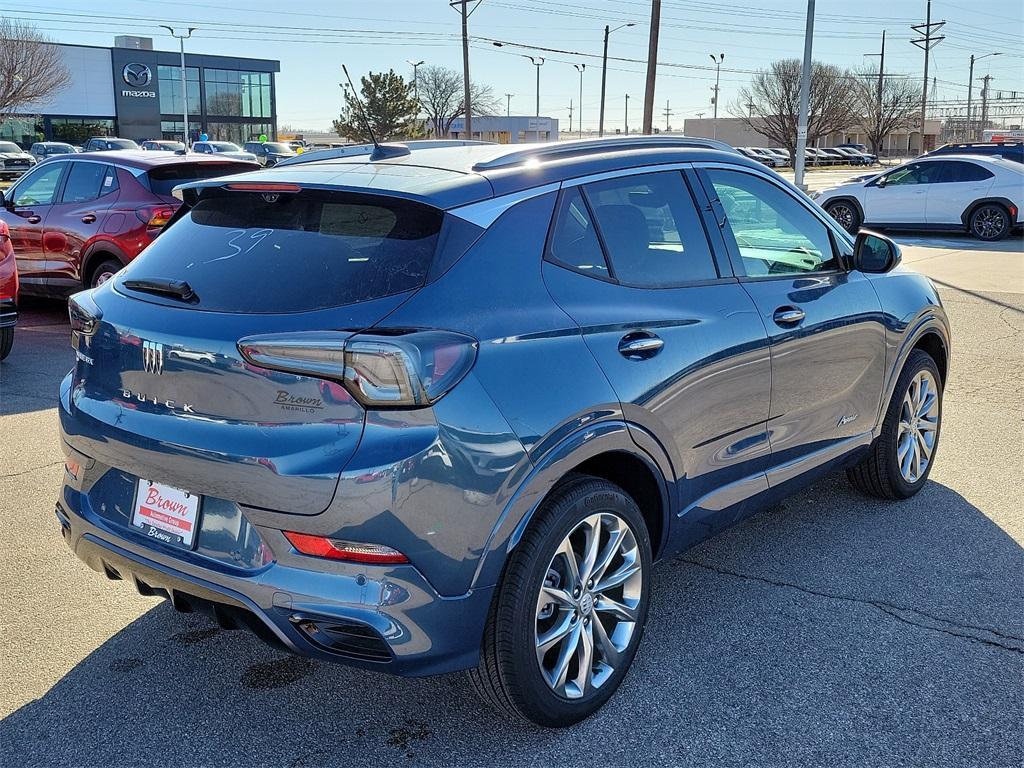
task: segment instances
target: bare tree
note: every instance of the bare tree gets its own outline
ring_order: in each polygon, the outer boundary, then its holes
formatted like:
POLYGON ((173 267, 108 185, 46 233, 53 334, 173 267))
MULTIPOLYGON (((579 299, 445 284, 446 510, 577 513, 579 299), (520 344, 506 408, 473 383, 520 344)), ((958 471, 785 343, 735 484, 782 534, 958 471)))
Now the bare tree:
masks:
MULTIPOLYGON (((440 138, 446 136, 453 122, 465 113, 465 104, 463 88, 463 75, 455 70, 439 66, 427 66, 420 69, 417 85, 419 102, 432 134, 440 138)), ((471 82, 470 86, 472 111, 473 115, 486 116, 495 114, 500 106, 490 86, 484 86, 471 82)))
POLYGON ((877 69, 866 68, 857 71, 854 92, 854 102, 861 119, 861 124, 870 143, 872 152, 878 155, 887 136, 894 131, 917 126, 921 105, 921 85, 907 78, 883 77, 880 95, 877 69))
MULTIPOLYGON (((754 75, 750 85, 741 89, 736 100, 730 108, 731 113, 742 120, 749 129, 766 137, 778 146, 785 147, 794 157, 797 140, 801 62, 795 58, 773 62, 768 69, 754 75)), ((832 65, 814 61, 811 74, 807 143, 810 147, 823 136, 849 128, 861 122, 854 98, 857 82, 851 74, 832 65)))
POLYGON ((6 18, 0 18, 0 122, 52 97, 68 85, 71 75, 62 62, 59 50, 49 39, 39 33, 29 24, 6 18))

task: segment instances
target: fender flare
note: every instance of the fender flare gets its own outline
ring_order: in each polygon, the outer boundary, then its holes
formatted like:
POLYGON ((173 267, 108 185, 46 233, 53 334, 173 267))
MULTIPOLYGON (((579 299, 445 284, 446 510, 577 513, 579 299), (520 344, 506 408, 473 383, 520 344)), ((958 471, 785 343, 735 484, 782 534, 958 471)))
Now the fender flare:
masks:
POLYGON ((872 433, 874 439, 880 435, 884 418, 900 375, 911 352, 922 338, 928 334, 937 335, 942 345, 946 356, 947 378, 951 351, 949 325, 941 311, 935 311, 939 308, 932 306, 913 321, 904 334, 904 338, 896 352, 896 357, 893 364, 890 368, 872 433))
POLYGON ((565 437, 535 462, 533 468, 504 507, 483 548, 470 589, 498 584, 508 556, 518 543, 540 506, 551 491, 571 469, 590 458, 609 452, 623 452, 641 460, 650 470, 657 480, 662 498, 662 536, 659 542, 651 542, 656 554, 668 539, 672 513, 668 480, 660 467, 669 465, 667 456, 655 458, 645 449, 638 446, 631 435, 629 423, 621 420, 613 420, 582 428, 565 437))
POLYGON ((82 252, 79 280, 84 284, 89 273, 97 258, 102 258, 97 254, 108 254, 121 262, 122 266, 127 265, 131 259, 123 250, 112 241, 104 239, 95 239, 86 245, 82 252))
MULTIPOLYGON (((993 203, 999 204, 1006 208, 1009 213, 1019 207, 1007 198, 997 196, 981 198, 972 202, 965 208, 960 217, 965 229, 969 229, 971 216, 977 208, 984 204, 993 203)), ((1010 229, 1018 226, 1017 217, 1011 213, 1010 229)))
POLYGON ((827 206, 837 202, 844 202, 851 203, 857 210, 860 220, 861 225, 865 224, 865 215, 863 207, 859 200, 855 197, 848 195, 840 195, 828 199, 820 206, 827 211, 827 206))

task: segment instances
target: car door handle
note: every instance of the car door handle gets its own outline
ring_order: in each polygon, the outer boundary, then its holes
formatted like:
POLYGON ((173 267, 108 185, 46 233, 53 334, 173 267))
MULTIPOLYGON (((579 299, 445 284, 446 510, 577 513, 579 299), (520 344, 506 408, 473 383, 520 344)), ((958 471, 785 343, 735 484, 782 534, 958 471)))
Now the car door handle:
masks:
POLYGON ((81 217, 81 222, 88 224, 94 223, 96 220, 96 216, 90 213, 85 215, 81 217))
POLYGON ((42 218, 38 215, 31 215, 26 219, 28 223, 32 224, 36 224, 41 222, 42 218))
POLYGON ((793 325, 802 321, 805 317, 805 312, 798 308, 790 306, 779 307, 774 313, 773 319, 776 324, 781 325, 793 325))
POLYGON ((664 341, 654 334, 647 331, 637 331, 626 335, 619 341, 618 352, 629 359, 637 360, 646 359, 658 354, 664 345, 664 341))

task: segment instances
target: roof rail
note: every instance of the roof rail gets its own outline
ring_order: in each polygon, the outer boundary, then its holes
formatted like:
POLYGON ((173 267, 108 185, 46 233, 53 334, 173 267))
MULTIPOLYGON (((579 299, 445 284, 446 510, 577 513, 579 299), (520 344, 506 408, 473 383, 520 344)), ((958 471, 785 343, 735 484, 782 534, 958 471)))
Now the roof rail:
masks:
POLYGON ((531 160, 552 160, 622 150, 660 148, 702 148, 719 150, 737 154, 737 150, 725 143, 714 139, 678 136, 645 136, 631 137, 614 137, 555 142, 548 144, 536 144, 520 150, 515 150, 492 159, 479 162, 473 166, 473 171, 493 170, 522 164, 531 160))
MULTIPOLYGON (((313 150, 279 161, 274 167, 288 166, 354 156, 371 155, 374 151, 375 145, 371 143, 355 144, 334 148, 313 150)), ((494 142, 462 140, 439 140, 428 139, 424 140, 413 140, 391 144, 387 146, 403 146, 412 151, 445 147, 488 145, 494 142)))

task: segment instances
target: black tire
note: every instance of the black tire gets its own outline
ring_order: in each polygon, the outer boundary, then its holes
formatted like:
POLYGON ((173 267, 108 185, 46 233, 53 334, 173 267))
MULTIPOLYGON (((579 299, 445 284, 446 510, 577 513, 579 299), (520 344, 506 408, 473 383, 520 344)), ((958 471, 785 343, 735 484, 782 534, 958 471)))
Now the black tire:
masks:
POLYGON ((906 499, 916 494, 926 482, 934 464, 940 436, 943 392, 941 375, 933 358, 923 350, 913 350, 908 358, 898 380, 884 418, 881 434, 873 443, 869 452, 859 463, 847 470, 847 477, 855 488, 868 495, 891 500, 906 499), (908 482, 901 472, 897 455, 901 409, 911 383, 921 371, 929 371, 937 385, 938 423, 929 460, 923 472, 914 482, 908 482))
POLYGON ((113 259, 104 260, 104 261, 95 268, 90 276, 89 283, 89 288, 95 288, 123 267, 120 261, 113 259))
POLYGON ((997 203, 987 203, 979 206, 972 212, 969 221, 969 229, 972 236, 983 241, 995 241, 1004 239, 1010 232, 1012 223, 1008 212, 1005 207, 997 203))
POLYGON ((825 209, 828 214, 840 224, 845 230, 851 234, 856 235, 860 228, 862 221, 860 213, 856 205, 848 200, 838 200, 833 202, 828 203, 825 209))
POLYGON ((12 350, 14 338, 14 327, 6 327, 1 329, 0 330, 0 361, 6 359, 12 350))
MULTIPOLYGON (((546 500, 510 557, 485 628, 479 667, 468 672, 471 683, 482 699, 503 714, 542 726, 558 728, 573 725, 597 711, 615 692, 630 667, 642 637, 650 599, 651 551, 649 536, 643 517, 633 500, 618 487, 606 481, 587 476, 578 476, 569 480, 546 500), (599 512, 611 512, 625 522, 634 535, 640 557, 642 584, 633 632, 612 674, 597 688, 592 687, 580 698, 570 699, 557 694, 543 677, 536 653, 537 605, 541 587, 550 572, 548 568, 560 544, 585 518, 599 512)), ((593 621, 602 621, 595 611, 593 621)))

